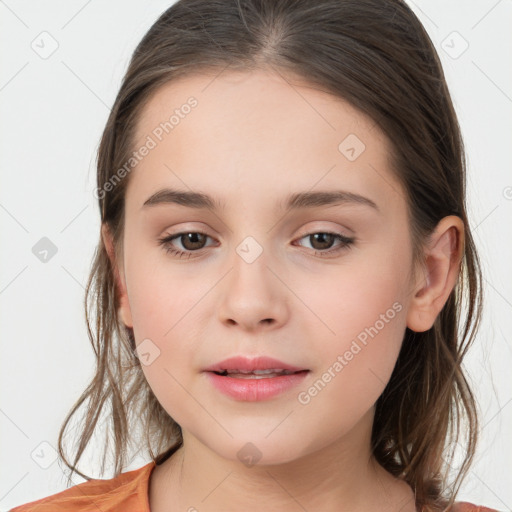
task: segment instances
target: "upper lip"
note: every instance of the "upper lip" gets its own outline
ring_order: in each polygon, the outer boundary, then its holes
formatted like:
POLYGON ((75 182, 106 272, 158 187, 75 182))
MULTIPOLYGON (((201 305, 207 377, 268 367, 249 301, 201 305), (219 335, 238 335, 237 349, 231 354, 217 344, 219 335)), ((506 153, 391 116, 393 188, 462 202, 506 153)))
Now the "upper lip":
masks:
POLYGON ((252 358, 241 356, 234 356, 214 364, 204 369, 204 371, 217 372, 222 372, 226 370, 241 370, 248 371, 274 369, 279 370, 288 370, 294 372, 306 370, 305 368, 301 368, 281 361, 276 359, 265 356, 260 356, 252 358))

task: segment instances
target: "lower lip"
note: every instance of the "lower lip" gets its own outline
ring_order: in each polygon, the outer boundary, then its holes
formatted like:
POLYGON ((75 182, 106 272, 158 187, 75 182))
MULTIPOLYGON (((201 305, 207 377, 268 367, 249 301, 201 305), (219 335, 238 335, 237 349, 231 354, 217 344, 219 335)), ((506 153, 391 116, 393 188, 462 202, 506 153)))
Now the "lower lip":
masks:
POLYGON ((259 401, 266 400, 285 392, 301 383, 305 377, 310 372, 306 371, 302 372, 274 377, 268 378, 245 379, 222 376, 212 372, 206 372, 213 386, 226 395, 232 398, 243 401, 259 401))

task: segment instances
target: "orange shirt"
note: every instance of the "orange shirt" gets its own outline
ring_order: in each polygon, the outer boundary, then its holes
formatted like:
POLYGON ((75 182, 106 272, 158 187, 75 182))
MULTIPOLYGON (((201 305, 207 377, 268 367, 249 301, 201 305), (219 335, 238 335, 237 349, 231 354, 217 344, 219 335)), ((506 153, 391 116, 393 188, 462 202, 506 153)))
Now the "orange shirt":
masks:
MULTIPOLYGON (((13 508, 8 512, 143 512, 150 512, 149 504, 148 489, 149 480, 152 470, 155 466, 155 462, 153 461, 138 469, 123 473, 112 479, 93 479, 76 485, 53 495, 13 508)), ((490 509, 464 502, 457 502, 451 512, 497 512, 490 509)))
POLYGON ((116 477, 111 479, 92 479, 78 484, 53 495, 13 508, 8 512, 138 512, 150 512, 149 504, 148 485, 151 472, 155 465, 153 461, 138 469, 120 474, 116 477))

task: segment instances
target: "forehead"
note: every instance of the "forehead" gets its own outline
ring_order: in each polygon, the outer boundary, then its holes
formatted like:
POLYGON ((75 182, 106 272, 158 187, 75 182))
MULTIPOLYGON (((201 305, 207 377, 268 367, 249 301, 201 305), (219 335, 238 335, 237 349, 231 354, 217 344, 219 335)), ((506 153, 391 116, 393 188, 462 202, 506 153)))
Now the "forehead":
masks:
POLYGON ((310 85, 274 72, 260 70, 248 72, 230 72, 199 74, 179 78, 160 87, 144 106, 137 125, 135 149, 151 140, 152 149, 140 160, 132 174, 129 188, 141 198, 148 195, 158 186, 172 185, 199 190, 207 189, 214 195, 223 196, 231 189, 256 193, 260 190, 272 191, 278 194, 296 188, 302 190, 316 187, 324 189, 345 186, 357 193, 361 189, 382 199, 392 184, 395 192, 400 186, 389 170, 390 143, 373 120, 353 107, 344 100, 310 85))
POLYGON ((291 128, 295 126, 298 119, 302 120, 301 125, 311 126, 303 133, 310 137, 321 125, 334 131, 345 130, 350 127, 357 128, 359 132, 374 131, 373 136, 381 139, 386 144, 385 136, 376 129, 374 121, 342 98, 323 91, 302 79, 270 70, 255 70, 253 71, 239 71, 205 72, 180 77, 159 87, 151 96, 143 109, 137 125, 136 137, 138 141, 170 119, 174 113, 175 117, 171 122, 174 130, 190 114, 192 118, 198 120, 208 118, 210 122, 208 128, 228 127, 231 123, 241 129, 239 121, 244 117, 246 127, 261 128, 264 123, 267 129, 271 123, 278 129, 288 120, 291 128), (189 109, 192 97, 197 105, 189 109))

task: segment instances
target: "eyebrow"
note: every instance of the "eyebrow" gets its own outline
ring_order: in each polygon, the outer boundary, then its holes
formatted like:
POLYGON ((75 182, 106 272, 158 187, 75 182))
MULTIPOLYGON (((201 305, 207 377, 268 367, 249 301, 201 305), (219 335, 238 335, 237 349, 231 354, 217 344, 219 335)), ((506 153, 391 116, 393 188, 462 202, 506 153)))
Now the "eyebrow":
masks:
MULTIPOLYGON (((356 204, 368 206, 378 211, 380 211, 376 203, 370 199, 355 193, 341 190, 329 191, 303 192, 293 193, 286 197, 284 203, 282 200, 278 206, 287 209, 293 210, 345 204, 356 204)), ((151 195, 144 203, 142 208, 165 204, 176 204, 190 208, 199 209, 221 210, 225 208, 225 204, 206 194, 198 192, 184 191, 166 188, 164 188, 151 195)))

